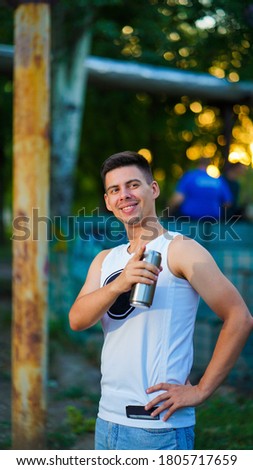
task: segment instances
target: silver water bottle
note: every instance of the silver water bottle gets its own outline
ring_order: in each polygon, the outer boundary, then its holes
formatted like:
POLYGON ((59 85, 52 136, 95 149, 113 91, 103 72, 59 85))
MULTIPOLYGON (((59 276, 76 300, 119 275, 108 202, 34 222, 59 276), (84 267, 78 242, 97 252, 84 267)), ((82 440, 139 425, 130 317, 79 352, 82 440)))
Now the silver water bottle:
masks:
MULTIPOLYGON (((156 286, 156 282, 153 284, 148 284, 138 283, 133 286, 131 291, 130 300, 130 304, 135 307, 144 307, 149 308, 152 304, 156 286)), ((159 268, 161 263, 161 253, 153 250, 148 250, 146 253, 145 251, 142 259, 149 263, 154 265, 159 268)))

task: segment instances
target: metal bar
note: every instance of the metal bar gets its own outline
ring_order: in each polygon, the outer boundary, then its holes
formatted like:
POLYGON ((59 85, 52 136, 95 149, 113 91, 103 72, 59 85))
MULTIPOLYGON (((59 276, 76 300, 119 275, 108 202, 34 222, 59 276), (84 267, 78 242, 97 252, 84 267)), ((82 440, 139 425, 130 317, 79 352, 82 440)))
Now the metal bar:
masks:
POLYGON ((45 449, 46 392, 47 358, 47 301, 48 253, 45 224, 38 224, 34 218, 35 209, 40 216, 47 217, 49 196, 49 92, 50 6, 44 3, 29 3, 19 5, 15 12, 14 101, 14 208, 13 259, 13 317, 12 352, 12 374, 13 380, 12 415, 13 449, 45 449))
POLYGON ((137 90, 159 94, 166 93, 168 96, 177 97, 184 95, 210 101, 235 103, 243 102, 249 104, 253 102, 253 82, 245 82, 231 83, 224 79, 220 79, 209 74, 196 72, 185 71, 164 67, 120 61, 96 57, 88 57, 86 61, 86 65, 88 69, 88 76, 90 83, 105 87, 137 90))
MULTIPOLYGON (((188 96, 211 101, 234 103, 245 103, 249 104, 253 103, 253 82, 241 81, 237 83, 231 83, 224 79, 220 79, 206 73, 201 73, 186 71, 182 70, 124 61, 120 61, 97 57, 90 56, 84 64, 87 68, 89 83, 100 87, 128 89, 144 91, 156 94, 166 93, 168 96, 179 97, 183 94, 188 96)), ((10 71, 12 66, 13 46, 0 45, 0 70, 4 72, 10 71)))

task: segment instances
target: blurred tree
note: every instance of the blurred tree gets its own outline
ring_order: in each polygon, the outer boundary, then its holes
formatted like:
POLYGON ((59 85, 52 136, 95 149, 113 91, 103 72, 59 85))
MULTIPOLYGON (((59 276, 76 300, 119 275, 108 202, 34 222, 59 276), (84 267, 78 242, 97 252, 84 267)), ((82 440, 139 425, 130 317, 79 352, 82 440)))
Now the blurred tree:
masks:
MULTIPOLYGON (((4 216, 4 209, 10 212, 12 195, 12 180, 11 182, 12 168, 12 93, 13 89, 12 80, 12 72, 8 74, 0 76, 0 146, 1 144, 0 153, 0 240, 3 241, 6 236, 3 220, 4 216)), ((0 2, 0 42, 8 44, 13 44, 13 19, 11 10, 0 2)), ((5 213, 6 216, 11 215, 5 213)))
MULTIPOLYGON (((162 191, 160 202, 162 208, 176 181, 185 169, 195 165, 195 161, 202 153, 213 158, 215 164, 221 169, 228 150, 231 127, 244 116, 250 118, 252 111, 248 106, 234 106, 234 122, 231 122, 231 110, 222 103, 207 103, 200 98, 196 100, 186 97, 183 89, 181 97, 157 96, 145 93, 124 92, 103 87, 99 88, 90 86, 88 90, 86 109, 87 114, 91 119, 84 120, 81 149, 76 177, 75 211, 83 204, 90 210, 100 203, 102 193, 98 171, 98 163, 111 153, 126 148, 137 150, 146 146, 153 155, 153 166, 156 171, 162 191), (86 196, 84 202, 79 195, 86 196), (93 195, 100 194, 99 198, 93 195)), ((141 0, 137 2, 128 2, 127 10, 121 7, 102 9, 93 31, 92 54, 116 59, 161 65, 187 70, 207 72, 219 78, 225 78, 234 84, 242 79, 252 79, 253 58, 250 49, 253 40, 252 1, 198 0, 141 0)), ((246 143, 244 131, 244 143, 249 151, 249 139, 246 143)), ((249 129, 249 118, 247 124, 249 129)))
POLYGON ((66 0, 61 0, 52 5, 52 52, 53 56, 52 67, 52 131, 51 208, 51 215, 66 216, 70 214, 73 200, 74 172, 76 166, 80 143, 80 137, 85 99, 87 71, 85 64, 85 59, 90 52, 92 28, 101 7, 117 5, 122 0, 74 0, 70 2, 66 0))
POLYGON ((252 30, 253 22, 253 0, 233 0, 229 2, 221 0, 140 0, 138 2, 128 1, 127 9, 123 7, 102 9, 98 20, 95 25, 92 51, 95 55, 108 56, 117 58, 138 59, 138 61, 163 65, 168 64, 173 67, 209 72, 220 77, 226 76, 239 70, 243 79, 252 78, 250 66, 253 60, 249 50, 253 34, 252 30), (220 72, 224 70, 224 75, 220 72))
MULTIPOLYGON (((153 166, 162 188, 162 197, 165 201, 175 181, 185 168, 193 164, 199 152, 203 151, 214 157, 216 164, 222 166, 226 137, 224 130, 224 118, 226 111, 220 103, 207 103, 187 97, 182 89, 182 97, 155 96, 145 93, 137 93, 88 87, 85 117, 83 121, 86 82, 85 57, 90 54, 124 60, 161 65, 187 70, 208 72, 216 77, 225 78, 234 83, 240 80, 252 79, 253 0, 247 0, 165 0, 131 0, 127 2, 120 0, 61 0, 52 5, 53 34, 52 41, 53 72, 52 93, 52 214, 66 215, 71 212, 74 186, 74 211, 84 205, 89 211, 100 203, 101 188, 97 170, 105 156, 124 148, 137 149, 147 147, 153 156, 153 166)), ((235 117, 242 122, 243 115, 251 121, 251 110, 246 106, 242 109, 237 107, 235 117)), ((6 19, 0 25, 1 42, 6 42, 6 19)))
POLYGON ((11 219, 10 209, 12 201, 12 186, 11 179, 12 173, 11 169, 12 155, 12 81, 4 79, 0 76, 0 154, 0 241, 2 242, 5 237, 4 216, 11 219))

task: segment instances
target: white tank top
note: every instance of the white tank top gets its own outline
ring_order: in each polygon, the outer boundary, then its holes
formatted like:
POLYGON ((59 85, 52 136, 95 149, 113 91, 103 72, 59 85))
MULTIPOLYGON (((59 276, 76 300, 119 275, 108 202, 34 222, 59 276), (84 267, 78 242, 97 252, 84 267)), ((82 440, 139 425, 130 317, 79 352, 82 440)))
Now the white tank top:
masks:
MULTIPOLYGON (((166 232, 147 244, 147 249, 151 249, 161 252, 163 269, 159 275, 152 307, 150 309, 130 306, 129 301, 130 292, 120 295, 116 301, 102 318, 102 325, 104 332, 104 343, 102 352, 101 367, 102 376, 101 385, 102 390, 98 416, 105 420, 120 424, 137 427, 148 428, 184 427, 193 425, 195 421, 195 413, 193 408, 183 408, 174 413, 170 419, 163 423, 162 418, 165 412, 161 413, 159 420, 130 419, 126 415, 126 405, 145 405, 153 398, 163 392, 149 394, 145 393, 148 387, 162 382, 178 384, 185 384, 191 370, 193 359, 193 336, 195 320, 199 301, 199 297, 188 281, 175 277, 168 268, 167 261, 168 246, 177 233, 166 232)), ((129 244, 124 244, 112 249, 103 261, 101 272, 101 287, 117 277, 131 257, 127 250, 129 244)))

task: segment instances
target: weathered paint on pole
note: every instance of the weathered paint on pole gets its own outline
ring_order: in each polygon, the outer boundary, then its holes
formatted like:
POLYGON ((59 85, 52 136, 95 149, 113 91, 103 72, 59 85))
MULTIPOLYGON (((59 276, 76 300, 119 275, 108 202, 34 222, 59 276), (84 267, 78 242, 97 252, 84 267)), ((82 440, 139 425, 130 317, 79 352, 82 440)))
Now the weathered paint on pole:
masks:
POLYGON ((12 428, 14 449, 38 449, 45 448, 47 357, 47 300, 48 252, 45 222, 39 221, 37 217, 47 217, 49 200, 49 89, 50 25, 50 8, 48 4, 39 3, 20 4, 15 11, 15 46, 14 69, 14 222, 13 245, 13 310, 12 355, 13 390, 12 397, 12 428))

